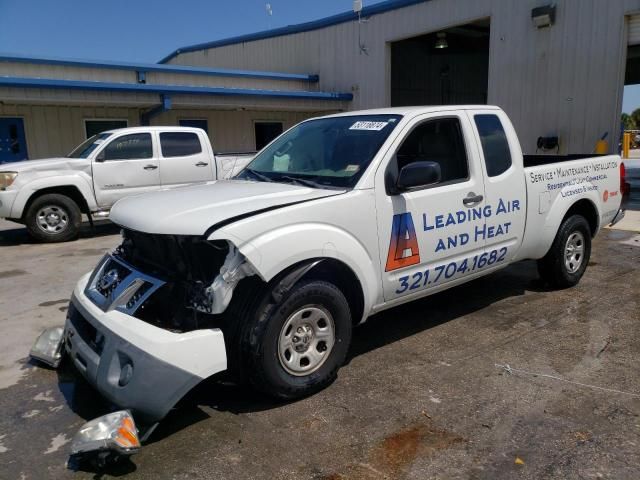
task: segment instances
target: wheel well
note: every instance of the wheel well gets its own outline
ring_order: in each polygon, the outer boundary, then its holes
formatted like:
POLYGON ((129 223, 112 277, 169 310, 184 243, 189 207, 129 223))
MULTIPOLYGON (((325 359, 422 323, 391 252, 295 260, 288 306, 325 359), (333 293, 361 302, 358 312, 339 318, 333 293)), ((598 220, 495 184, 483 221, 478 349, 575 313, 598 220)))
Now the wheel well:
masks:
POLYGON ((362 286, 358 278, 351 268, 339 260, 329 258, 325 258, 318 264, 303 275, 300 279, 311 279, 324 280, 337 286, 345 296, 351 310, 352 316, 352 321, 354 325, 358 324, 361 320, 364 312, 364 296, 362 286))
POLYGON ((594 205, 590 200, 582 199, 571 206, 563 219, 563 222, 572 215, 581 215, 586 219, 590 227, 592 237, 595 236, 598 229, 599 219, 596 207, 594 205))
POLYGON ((90 213, 88 205, 86 200, 78 188, 72 185, 60 186, 44 188, 33 193, 27 202, 23 210, 22 220, 24 220, 26 214, 32 203, 38 198, 47 194, 58 194, 66 196, 73 200, 78 206, 83 213, 88 214, 90 213))

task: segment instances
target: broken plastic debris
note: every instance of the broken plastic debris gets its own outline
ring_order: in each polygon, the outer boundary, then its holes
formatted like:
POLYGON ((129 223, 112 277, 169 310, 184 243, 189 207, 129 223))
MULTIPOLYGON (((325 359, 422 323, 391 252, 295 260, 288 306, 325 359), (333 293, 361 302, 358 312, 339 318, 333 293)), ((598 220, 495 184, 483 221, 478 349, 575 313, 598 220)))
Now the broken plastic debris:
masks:
POLYGON ((515 464, 518 465, 524 465, 525 463, 520 457, 516 456, 515 460, 515 464))

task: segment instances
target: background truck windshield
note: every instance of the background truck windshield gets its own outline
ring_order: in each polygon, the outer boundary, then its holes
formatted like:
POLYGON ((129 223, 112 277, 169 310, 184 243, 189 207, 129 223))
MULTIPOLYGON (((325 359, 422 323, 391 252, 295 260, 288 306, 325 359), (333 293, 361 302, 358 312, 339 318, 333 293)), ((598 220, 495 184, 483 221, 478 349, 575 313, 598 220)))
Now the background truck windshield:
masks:
POLYGON ((256 157, 238 177, 251 180, 298 183, 325 188, 338 187, 353 187, 368 166, 379 149, 401 119, 401 115, 361 115, 328 118, 306 121, 285 133, 259 153, 256 157))
POLYGON ((77 147, 70 153, 67 156, 67 158, 86 158, 106 139, 112 134, 110 133, 103 133, 92 136, 88 139, 77 147))

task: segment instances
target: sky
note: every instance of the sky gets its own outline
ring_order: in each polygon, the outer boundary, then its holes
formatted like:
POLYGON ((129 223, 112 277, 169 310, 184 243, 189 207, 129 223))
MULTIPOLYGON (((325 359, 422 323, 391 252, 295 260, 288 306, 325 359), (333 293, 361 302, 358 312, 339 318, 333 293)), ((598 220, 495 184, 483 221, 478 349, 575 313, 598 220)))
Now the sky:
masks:
MULTIPOLYGON (((353 0, 118 0, 0 0, 0 52, 39 56, 54 56, 70 58, 141 62, 156 62, 179 47, 300 23, 352 10, 353 0), (267 15, 266 3, 271 4, 272 16, 267 15)), ((380 0, 364 0, 364 6, 380 3, 380 0)))
POLYGON ((629 114, 634 110, 640 107, 640 85, 634 85, 630 86, 626 86, 624 90, 623 102, 623 106, 622 111, 629 114))

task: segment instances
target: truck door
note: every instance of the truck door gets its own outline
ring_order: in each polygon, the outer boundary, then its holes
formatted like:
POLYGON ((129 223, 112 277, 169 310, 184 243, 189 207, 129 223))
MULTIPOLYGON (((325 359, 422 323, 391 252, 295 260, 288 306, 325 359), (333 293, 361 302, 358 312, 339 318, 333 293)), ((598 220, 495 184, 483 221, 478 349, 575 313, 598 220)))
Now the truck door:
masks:
POLYGON ((163 187, 200 182, 204 182, 214 180, 214 162, 212 156, 203 146, 203 142, 198 133, 185 131, 164 131, 159 133, 161 155, 160 166, 160 179, 163 187))
POLYGON ((97 205, 102 208, 109 208, 119 199, 126 196, 160 189, 160 178, 158 157, 154 150, 151 133, 146 133, 124 134, 111 140, 97 155, 93 163, 93 179, 97 205))
POLYGON ((475 134, 485 179, 485 200, 491 208, 491 215, 486 218, 486 227, 483 233, 488 258, 497 255, 503 262, 508 263, 516 253, 523 236, 526 220, 526 187, 522 161, 523 157, 517 136, 507 116, 502 112, 495 110, 480 110, 467 112, 474 127, 475 134))
POLYGON ((485 262, 479 261, 485 246, 484 239, 477 236, 485 226, 486 205, 483 176, 471 125, 466 114, 449 112, 419 116, 407 126, 391 148, 388 161, 382 163, 375 178, 381 268, 385 301, 408 295, 417 296, 485 267, 485 262), (440 167, 441 177, 439 181, 396 194, 389 194, 385 184, 385 177, 394 178, 403 167, 418 161, 436 162, 440 167))

